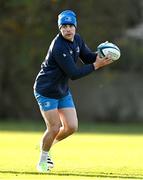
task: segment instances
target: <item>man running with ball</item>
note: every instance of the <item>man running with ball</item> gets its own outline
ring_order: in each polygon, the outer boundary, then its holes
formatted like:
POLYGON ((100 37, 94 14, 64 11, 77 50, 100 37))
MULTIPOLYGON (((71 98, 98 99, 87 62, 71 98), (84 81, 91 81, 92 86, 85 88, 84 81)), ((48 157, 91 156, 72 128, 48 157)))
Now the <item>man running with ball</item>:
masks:
POLYGON ((41 148, 40 159, 37 166, 37 170, 40 172, 48 172, 52 167, 53 169, 54 164, 49 155, 49 152, 53 144, 54 144, 64 139, 74 133, 78 128, 78 120, 76 111, 71 91, 68 85, 69 79, 74 80, 84 77, 102 67, 112 63, 112 60, 108 57, 100 58, 96 53, 91 51, 87 46, 79 34, 76 33, 77 24, 77 20, 76 15, 73 11, 69 10, 65 10, 59 14, 58 19, 58 23, 59 33, 52 41, 48 51, 47 55, 41 66, 41 69, 36 78, 34 86, 34 94, 37 101, 39 105, 40 111, 45 122, 46 126, 46 130, 43 135, 41 143, 41 148), (83 66, 79 67, 77 66, 77 62, 79 59, 83 62, 83 66))

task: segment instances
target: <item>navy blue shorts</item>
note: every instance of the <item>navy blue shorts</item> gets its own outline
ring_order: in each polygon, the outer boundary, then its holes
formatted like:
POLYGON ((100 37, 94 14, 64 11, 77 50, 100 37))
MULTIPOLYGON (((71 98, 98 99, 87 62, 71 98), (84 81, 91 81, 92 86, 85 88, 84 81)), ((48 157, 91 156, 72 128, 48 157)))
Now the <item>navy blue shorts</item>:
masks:
POLYGON ((73 99, 71 94, 69 91, 68 95, 62 98, 58 99, 56 99, 45 97, 34 91, 34 95, 36 99, 41 110, 46 111, 55 109, 68 108, 75 107, 73 99))

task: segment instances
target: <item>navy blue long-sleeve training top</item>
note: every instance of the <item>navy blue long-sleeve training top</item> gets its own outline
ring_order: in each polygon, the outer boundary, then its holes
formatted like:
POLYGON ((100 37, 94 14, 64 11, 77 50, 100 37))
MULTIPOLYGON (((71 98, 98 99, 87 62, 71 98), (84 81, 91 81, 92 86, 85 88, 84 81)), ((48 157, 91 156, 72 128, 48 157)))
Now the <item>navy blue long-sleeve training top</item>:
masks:
POLYGON ((68 80, 71 79, 73 80, 78 79, 89 74, 90 73, 94 71, 94 67, 92 63, 95 62, 96 57, 96 53, 92 52, 86 45, 82 39, 79 34, 75 34, 73 43, 70 41, 65 39, 61 34, 58 34, 54 39, 51 44, 48 51, 47 55, 44 61, 41 66, 41 69, 37 76, 35 81, 34 88, 38 93, 44 96, 51 98, 56 98, 54 99, 65 97, 68 93, 69 88, 68 85, 68 80), (84 65, 80 67, 79 68, 76 64, 79 58, 83 61, 84 65))

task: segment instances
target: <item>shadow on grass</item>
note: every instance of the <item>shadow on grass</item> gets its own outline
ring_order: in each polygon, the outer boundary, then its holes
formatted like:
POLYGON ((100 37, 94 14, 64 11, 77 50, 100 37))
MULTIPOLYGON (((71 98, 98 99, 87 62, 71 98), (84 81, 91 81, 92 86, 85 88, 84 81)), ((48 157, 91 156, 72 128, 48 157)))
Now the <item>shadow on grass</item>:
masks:
POLYGON ((14 171, 10 171, 0 170, 0 173, 5 174, 23 175, 48 175, 52 176, 50 175, 55 176, 53 175, 58 176, 76 176, 80 177, 78 176, 83 177, 95 177, 99 178, 97 177, 103 178, 101 177, 106 178, 120 178, 135 179, 143 179, 143 175, 137 174, 133 175, 135 174, 125 174, 109 173, 100 172, 95 173, 83 172, 85 173, 78 172, 80 173, 69 172, 65 173, 67 172, 59 172, 57 173, 51 172, 47 174, 47 173, 30 172, 26 172, 22 171, 24 172, 14 171))
MULTIPOLYGON (((114 134, 143 134, 143 123, 99 123, 89 122, 87 123, 83 122, 79 122, 79 128, 78 133, 101 133, 105 134, 103 133, 109 134, 107 133, 114 134)), ((11 131, 30 132, 44 132, 45 128, 45 124, 44 124, 43 120, 36 122, 29 120, 16 121, 10 120, 8 121, 0 121, 0 131, 11 131)))

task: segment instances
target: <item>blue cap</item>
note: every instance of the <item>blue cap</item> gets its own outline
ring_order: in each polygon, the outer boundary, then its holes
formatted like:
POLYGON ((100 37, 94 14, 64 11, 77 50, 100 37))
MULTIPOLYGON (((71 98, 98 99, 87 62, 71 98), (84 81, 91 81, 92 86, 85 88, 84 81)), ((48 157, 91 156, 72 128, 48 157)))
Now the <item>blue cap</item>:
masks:
POLYGON ((77 26, 76 14, 72 11, 70 10, 66 10, 62 12, 58 15, 58 25, 59 29, 62 25, 70 24, 74 25, 76 28, 77 26))

